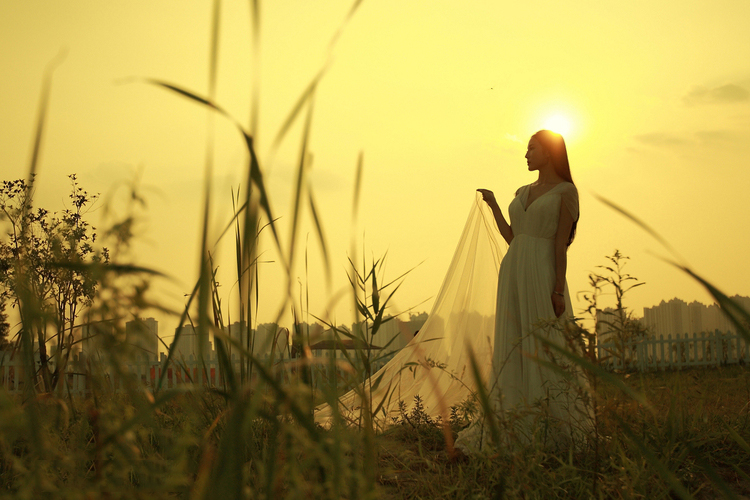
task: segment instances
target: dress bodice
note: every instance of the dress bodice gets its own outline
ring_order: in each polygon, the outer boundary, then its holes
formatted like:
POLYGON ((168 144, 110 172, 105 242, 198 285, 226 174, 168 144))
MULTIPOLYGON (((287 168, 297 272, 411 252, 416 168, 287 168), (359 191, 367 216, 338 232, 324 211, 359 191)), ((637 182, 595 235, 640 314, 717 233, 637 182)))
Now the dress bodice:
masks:
POLYGON ((568 182, 563 182, 556 185, 533 201, 525 209, 529 195, 530 185, 522 186, 509 206, 509 214, 514 237, 525 235, 537 238, 554 239, 557 229, 559 220, 561 203, 563 203, 576 220, 578 216, 578 197, 575 185, 568 182))

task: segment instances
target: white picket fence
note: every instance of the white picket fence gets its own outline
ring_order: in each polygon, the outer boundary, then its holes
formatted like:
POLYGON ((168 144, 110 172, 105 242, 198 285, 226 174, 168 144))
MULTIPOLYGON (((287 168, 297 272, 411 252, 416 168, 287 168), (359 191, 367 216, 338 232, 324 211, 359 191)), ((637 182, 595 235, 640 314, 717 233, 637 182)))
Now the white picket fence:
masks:
POLYGON ((657 338, 642 339, 626 342, 621 347, 612 342, 606 342, 597 346, 597 354, 602 365, 609 369, 616 370, 631 369, 642 371, 677 369, 688 367, 715 366, 750 362, 750 345, 744 337, 731 333, 724 333, 717 330, 709 333, 675 335, 675 339, 668 335, 665 339, 662 334, 657 338))
MULTIPOLYGON (((215 387, 223 386, 224 382, 220 365, 216 357, 197 359, 192 355, 186 359, 174 360, 167 366, 162 384, 162 388, 171 388, 183 385, 197 385, 215 387)), ((126 365, 124 371, 147 387, 155 388, 163 372, 164 354, 158 360, 152 356, 136 357, 133 362, 126 365)), ((82 395, 91 391, 91 382, 87 374, 88 368, 82 358, 76 357, 68 363, 65 376, 56 389, 63 394, 72 393, 82 395)), ((21 356, 17 355, 11 358, 7 352, 5 356, 0 355, 0 383, 9 393, 22 393, 27 379, 24 375, 25 365, 21 356)), ((126 381, 111 370, 104 374, 103 379, 110 389, 117 391, 122 389, 126 381)), ((240 360, 233 354, 232 359, 236 374, 240 374, 240 360)), ((283 378, 288 376, 283 367, 276 366, 273 371, 281 373, 283 378)), ((283 360, 275 364, 288 362, 283 360)))
MULTIPOLYGON (((597 355, 603 367, 612 370, 630 370, 647 371, 706 366, 716 366, 750 362, 750 345, 744 337, 736 334, 723 333, 718 331, 709 333, 676 335, 674 339, 670 335, 627 342, 621 347, 612 342, 605 342, 597 346, 597 355)), ((155 388, 162 374, 162 370, 166 370, 162 387, 171 388, 189 384, 217 387, 223 386, 224 382, 219 363, 215 356, 201 360, 191 356, 187 359, 175 360, 163 369, 164 355, 159 359, 144 356, 136 359, 126 367, 126 371, 146 386, 155 388)), ((24 375, 25 366, 22 357, 18 355, 12 357, 7 353, 0 353, 0 385, 11 393, 23 393, 26 379, 24 375)), ((84 358, 75 357, 68 363, 67 372, 57 390, 64 394, 70 393, 83 395, 91 391, 91 382, 86 374, 88 370, 84 358)), ((313 370, 313 385, 321 385, 333 375, 326 364, 317 364, 313 370)), ((115 391, 122 389, 125 381, 111 371, 103 379, 115 391)), ((290 360, 282 360, 274 364, 273 371, 282 378, 294 377, 294 370, 280 366, 290 360)), ((232 355, 235 373, 240 373, 240 360, 232 355)))

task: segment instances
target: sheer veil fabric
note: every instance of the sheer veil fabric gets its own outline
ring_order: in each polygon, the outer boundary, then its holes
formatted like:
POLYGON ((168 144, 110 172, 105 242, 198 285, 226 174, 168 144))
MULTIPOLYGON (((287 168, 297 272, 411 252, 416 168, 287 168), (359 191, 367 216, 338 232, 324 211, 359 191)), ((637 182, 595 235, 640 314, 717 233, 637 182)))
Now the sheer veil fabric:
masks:
MULTIPOLYGON (((477 192, 451 263, 427 320, 416 336, 371 378, 380 382, 371 394, 372 407, 376 408, 382 403, 382 408, 375 417, 381 424, 387 425, 391 421, 390 417, 398 415, 398 402, 403 401, 408 410, 414 403, 414 395, 420 395, 426 413, 433 417, 441 416, 446 422, 450 415, 450 407, 466 400, 476 388, 475 378, 472 373, 469 352, 473 352, 485 385, 491 375, 498 271, 507 246, 498 231, 491 211, 477 192)), ((344 418, 358 416, 362 401, 354 390, 339 397, 339 409, 344 418)), ((332 408, 325 404, 316 408, 315 420, 323 424, 331 423, 332 408)))

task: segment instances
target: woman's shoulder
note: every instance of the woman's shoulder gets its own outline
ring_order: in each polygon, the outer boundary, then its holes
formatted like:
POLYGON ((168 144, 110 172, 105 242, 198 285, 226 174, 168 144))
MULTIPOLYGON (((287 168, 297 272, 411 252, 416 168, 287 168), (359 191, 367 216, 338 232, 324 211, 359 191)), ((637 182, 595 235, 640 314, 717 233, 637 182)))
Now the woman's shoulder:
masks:
POLYGON ((563 181, 558 185, 561 190, 568 191, 573 191, 577 193, 577 189, 576 185, 572 182, 568 181, 563 181))

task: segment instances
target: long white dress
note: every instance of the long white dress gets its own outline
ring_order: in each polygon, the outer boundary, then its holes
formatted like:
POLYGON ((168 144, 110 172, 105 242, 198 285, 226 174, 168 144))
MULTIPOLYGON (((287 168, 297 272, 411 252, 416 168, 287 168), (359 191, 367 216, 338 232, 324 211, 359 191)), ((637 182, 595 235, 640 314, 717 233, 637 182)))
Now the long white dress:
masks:
MULTIPOLYGON (((494 345, 491 376, 489 381, 491 398, 495 413, 522 412, 530 408, 545 409, 547 417, 569 423, 586 419, 586 412, 579 395, 572 388, 571 383, 556 370, 540 362, 552 359, 539 338, 544 338, 561 347, 565 345, 564 333, 565 321, 572 316, 572 307, 567 285, 564 292, 565 314, 556 320, 551 300, 556 280, 555 265, 555 241, 561 210, 568 210, 575 221, 578 217, 578 195, 574 183, 562 182, 528 204, 530 185, 521 187, 509 207, 508 212, 514 237, 501 264, 498 277, 494 345)), ((458 435, 456 446, 467 452, 475 451, 487 444, 489 435, 480 421, 458 435)), ((527 414, 527 422, 532 418, 527 414)))
MULTIPOLYGON (((575 221, 578 215, 577 191, 573 184, 565 182, 557 185, 527 206, 530 187, 524 186, 512 202, 508 210, 514 236, 500 269, 498 280, 497 309, 495 320, 495 340, 493 360, 493 375, 503 396, 503 406, 513 406, 546 397, 548 382, 545 371, 538 363, 530 362, 525 354, 538 354, 538 343, 532 333, 545 334, 560 332, 549 332, 545 320, 555 319, 552 297, 556 279, 554 242, 557 231, 561 207, 570 211, 575 221)), ((569 316, 572 308, 567 285, 564 290, 566 310, 569 316)))

